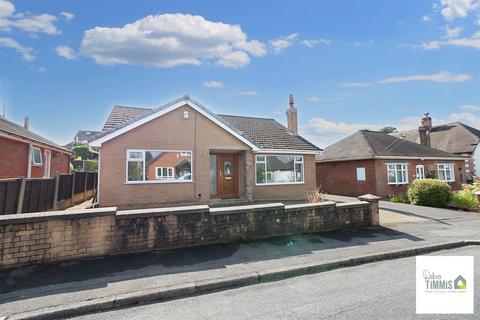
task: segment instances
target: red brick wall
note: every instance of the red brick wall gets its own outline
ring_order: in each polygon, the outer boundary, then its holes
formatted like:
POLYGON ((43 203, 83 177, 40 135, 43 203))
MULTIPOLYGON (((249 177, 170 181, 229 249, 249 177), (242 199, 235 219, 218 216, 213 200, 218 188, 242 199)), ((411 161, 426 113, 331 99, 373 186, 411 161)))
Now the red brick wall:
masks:
MULTIPOLYGON (((317 186, 322 187, 322 190, 328 193, 333 194, 351 196, 357 196, 368 193, 374 194, 383 198, 393 195, 406 193, 409 185, 389 185, 388 181, 386 164, 387 160, 372 160, 341 161, 333 162, 320 162, 316 164, 317 178, 317 186), (356 180, 356 167, 366 167, 366 182, 361 182, 356 180)), ((437 163, 444 163, 450 161, 420 160, 397 160, 400 162, 408 162, 408 181, 415 180, 415 175, 416 165, 424 165, 426 175, 429 170, 437 171, 437 163)), ((463 171, 464 161, 454 161, 455 182, 449 183, 454 190, 458 190, 461 186, 461 175, 463 171)))
MULTIPOLYGON (((22 176, 27 177, 28 171, 28 159, 29 145, 26 143, 0 137, 0 179, 17 178, 22 176)), ((51 173, 52 178, 57 173, 69 173, 69 155, 53 151, 52 150, 51 173)), ((31 174, 31 178, 42 178, 44 174, 45 155, 44 157, 45 148, 40 148, 42 155, 42 166, 38 166, 32 165, 31 174)))
POLYGON ((369 193, 374 194, 376 193, 375 184, 375 168, 373 160, 358 160, 354 161, 324 162, 316 163, 316 176, 317 186, 321 188, 324 192, 331 194, 351 196, 358 196, 369 193), (366 181, 357 181, 356 169, 360 167, 364 167, 366 172, 366 181))

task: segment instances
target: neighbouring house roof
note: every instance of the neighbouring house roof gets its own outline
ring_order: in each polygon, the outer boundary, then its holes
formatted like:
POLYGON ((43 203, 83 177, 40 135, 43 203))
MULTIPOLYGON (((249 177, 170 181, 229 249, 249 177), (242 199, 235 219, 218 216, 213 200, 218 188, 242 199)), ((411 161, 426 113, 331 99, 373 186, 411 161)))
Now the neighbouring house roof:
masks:
POLYGON ((101 132, 102 131, 84 130, 79 130, 76 134, 75 136, 75 140, 78 141, 90 141, 95 138, 95 136, 101 132))
POLYGON ((54 142, 39 135, 19 125, 4 118, 0 117, 0 132, 2 132, 13 137, 18 137, 32 141, 41 144, 52 147, 52 148, 60 150, 70 154, 71 152, 67 149, 59 145, 54 142))
MULTIPOLYGON (((444 125, 433 126, 430 132, 431 147, 451 153, 461 154, 468 153, 474 153, 477 146, 480 142, 480 130, 474 128, 459 122, 447 124, 444 125)), ((393 135, 406 139, 410 141, 420 143, 419 130, 415 129, 411 130, 393 133, 393 135)))
POLYGON ((457 155, 440 150, 428 147, 394 136, 380 132, 367 130, 361 130, 326 148, 323 152, 322 156, 317 158, 317 161, 340 161, 360 159, 387 158, 417 158, 440 159, 464 159, 457 155))
POLYGON ((137 122, 141 122, 158 113, 163 114, 162 111, 169 112, 174 105, 182 106, 186 104, 197 109, 199 111, 231 133, 240 138, 249 145, 258 149, 281 150, 297 150, 311 152, 315 153, 321 150, 317 147, 300 136, 292 134, 284 126, 272 119, 216 114, 205 107, 188 96, 180 98, 156 109, 140 108, 135 107, 133 108, 115 106, 112 110, 107 119, 103 128, 104 131, 96 136, 96 140, 100 140, 105 137, 132 125, 137 122))

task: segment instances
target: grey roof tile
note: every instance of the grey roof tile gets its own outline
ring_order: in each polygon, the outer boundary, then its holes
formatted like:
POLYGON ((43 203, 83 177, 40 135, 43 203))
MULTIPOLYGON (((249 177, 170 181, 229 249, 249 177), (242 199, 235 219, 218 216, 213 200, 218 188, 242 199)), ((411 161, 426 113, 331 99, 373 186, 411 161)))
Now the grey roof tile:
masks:
POLYGON ((433 158, 458 158, 458 155, 432 148, 381 132, 365 130, 361 130, 326 148, 321 156, 316 160, 323 161, 328 161, 356 159, 365 159, 377 157, 415 157, 420 158, 424 157, 433 158))

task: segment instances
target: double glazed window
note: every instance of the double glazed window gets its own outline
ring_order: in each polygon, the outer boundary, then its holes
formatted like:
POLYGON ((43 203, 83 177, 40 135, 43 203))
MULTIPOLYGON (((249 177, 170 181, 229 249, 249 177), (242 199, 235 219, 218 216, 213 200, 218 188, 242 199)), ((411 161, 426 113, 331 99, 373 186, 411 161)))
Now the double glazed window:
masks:
POLYGON ((42 164, 42 158, 41 151, 40 149, 36 147, 32 147, 32 164, 34 165, 41 166, 42 164))
POLYGON ((281 184, 304 183, 304 160, 303 156, 283 155, 256 155, 256 185, 269 184, 281 184))
POLYGON ((155 150, 127 150, 127 164, 126 168, 127 174, 127 182, 188 182, 192 181, 192 151, 177 151, 155 150))
POLYGON ((454 172, 454 168, 453 164, 449 163, 445 164, 437 164, 438 174, 438 179, 445 182, 451 182, 455 181, 454 172))
POLYGON ((405 163, 388 163, 387 166, 388 184, 408 184, 408 165, 405 163))

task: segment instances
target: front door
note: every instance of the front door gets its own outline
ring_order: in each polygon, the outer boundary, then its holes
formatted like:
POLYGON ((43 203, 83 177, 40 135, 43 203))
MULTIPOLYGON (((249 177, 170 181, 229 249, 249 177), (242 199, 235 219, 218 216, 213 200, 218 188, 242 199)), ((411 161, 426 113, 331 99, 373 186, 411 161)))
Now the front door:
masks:
POLYGON ((238 198, 238 158, 236 154, 217 154, 217 196, 222 199, 229 198, 238 198))

